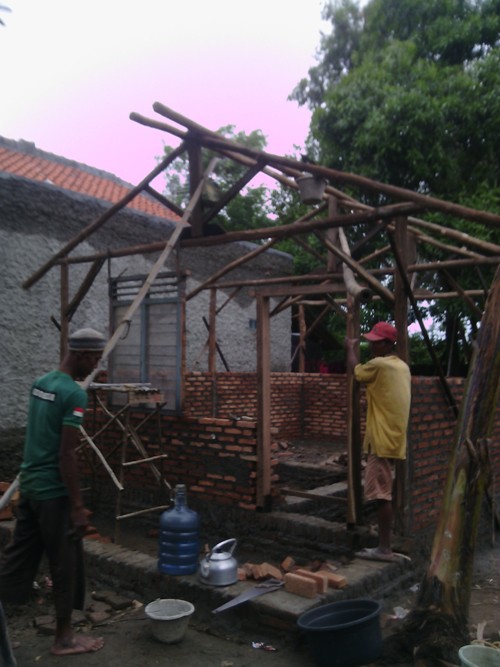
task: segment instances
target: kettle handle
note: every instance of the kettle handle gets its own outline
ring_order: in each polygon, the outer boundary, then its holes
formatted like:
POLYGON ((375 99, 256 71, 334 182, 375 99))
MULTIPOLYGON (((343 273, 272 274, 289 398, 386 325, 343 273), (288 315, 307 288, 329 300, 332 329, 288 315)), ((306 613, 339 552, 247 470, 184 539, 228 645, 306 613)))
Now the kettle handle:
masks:
POLYGON ((222 550, 224 546, 231 544, 233 545, 229 548, 229 552, 232 556, 232 554, 237 544, 237 542, 236 538, 231 538, 229 539, 219 543, 213 547, 210 553, 218 552, 222 550))

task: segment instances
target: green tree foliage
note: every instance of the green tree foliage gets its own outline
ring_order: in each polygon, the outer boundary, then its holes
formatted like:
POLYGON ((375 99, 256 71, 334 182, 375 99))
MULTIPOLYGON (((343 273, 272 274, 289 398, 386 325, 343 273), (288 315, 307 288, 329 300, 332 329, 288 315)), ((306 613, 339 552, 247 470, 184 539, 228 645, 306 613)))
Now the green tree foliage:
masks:
MULTIPOLYGON (((254 186, 248 185, 240 194, 233 198, 219 214, 215 221, 226 231, 266 227, 269 223, 269 189, 263 185, 254 186)), ((244 175, 246 167, 238 164, 232 160, 220 158, 210 176, 206 185, 203 197, 204 207, 208 210, 221 196, 228 189, 244 175)), ((177 158, 165 172, 166 184, 164 192, 166 196, 179 206, 185 207, 189 200, 189 169, 187 152, 177 158)), ((241 132, 235 132, 234 125, 227 125, 218 130, 219 134, 241 145, 258 150, 263 150, 266 145, 266 138, 260 130, 256 130, 248 134, 241 132)), ((212 151, 205 151, 202 157, 202 167, 204 170, 215 155, 212 151)), ((175 149, 165 145, 164 154, 168 155, 175 149)))
MULTIPOLYGON (((339 0, 326 4, 323 17, 331 23, 331 33, 321 37, 317 65, 309 70, 309 76, 298 84, 290 97, 313 110, 307 150, 322 164, 480 209, 500 212, 500 0, 371 0, 362 11, 353 0, 339 0)), ((461 302, 433 302, 430 312, 437 321, 443 321, 443 333, 455 332, 459 346, 467 357, 466 344, 474 330, 475 318, 461 302)), ((480 289, 491 282, 492 271, 469 269, 454 273, 455 280, 465 289, 480 289)), ((471 235, 499 243, 498 231, 463 221, 453 224, 471 235)), ((442 260, 447 254, 432 245, 419 245, 420 259, 442 260)), ((419 286, 445 291, 450 289, 436 273, 423 277, 419 286)), ((371 205, 384 203, 385 197, 353 193, 371 205)), ((450 220, 434 214, 429 220, 448 226, 450 220)), ((348 231, 355 240, 357 229, 348 231)))

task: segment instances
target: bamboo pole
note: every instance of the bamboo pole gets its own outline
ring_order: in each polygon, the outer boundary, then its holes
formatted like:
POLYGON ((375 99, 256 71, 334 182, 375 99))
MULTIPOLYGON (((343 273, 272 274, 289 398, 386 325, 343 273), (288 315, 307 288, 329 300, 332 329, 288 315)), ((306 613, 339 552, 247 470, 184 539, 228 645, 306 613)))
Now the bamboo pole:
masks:
MULTIPOLYGON (((100 370, 103 364, 122 336, 124 327, 127 330, 133 316, 142 303, 155 279, 161 270, 187 224, 190 215, 203 190, 205 178, 202 178, 184 213, 184 217, 178 222, 169 240, 164 246, 163 251, 153 266, 145 281, 106 345, 100 363, 88 377, 82 385, 85 390, 88 387, 100 370)), ((214 160, 209 164, 204 177, 207 178, 213 168, 214 160)))
POLYGON ((434 223, 409 216, 408 220, 410 224, 435 232, 443 236, 451 238, 465 245, 477 248, 483 252, 498 255, 500 254, 500 245, 496 244, 473 237, 466 233, 434 223))
POLYGON ((101 269, 105 261, 104 256, 98 260, 94 261, 87 274, 81 284, 77 292, 65 310, 64 315, 70 320, 85 296, 88 292, 101 269))
POLYGON ((421 243, 427 243, 439 249, 453 254, 457 254, 476 259, 481 259, 485 256, 464 248, 443 243, 430 236, 423 233, 413 227, 409 226, 408 229, 417 240, 421 243))
MULTIPOLYGON (((344 281, 348 292, 360 302, 366 303, 370 301, 372 297, 372 293, 370 289, 359 285, 356 280, 352 268, 348 266, 343 262, 342 267, 344 277, 344 281)), ((342 228, 338 228, 338 237, 340 242, 340 246, 345 255, 352 257, 346 236, 342 228)))
POLYGON ((213 286, 210 290, 209 319, 209 324, 208 328, 209 332, 208 359, 208 370, 213 375, 216 371, 216 345, 217 341, 216 336, 216 299, 217 291, 213 286))
POLYGON ((370 223, 382 219, 391 218, 410 215, 420 209, 418 205, 411 203, 402 203, 382 207, 358 213, 341 214, 332 218, 327 218, 302 222, 296 222, 279 226, 230 232, 220 235, 204 237, 202 241, 198 239, 183 239, 181 247, 209 246, 218 245, 240 241, 251 241, 263 238, 285 239, 300 234, 307 234, 316 230, 325 229, 332 227, 345 227, 370 223))
POLYGON ((149 182, 157 176, 175 159, 184 152, 186 146, 182 145, 166 158, 141 181, 138 185, 134 187, 118 202, 112 206, 103 214, 72 239, 49 260, 26 280, 23 284, 23 289, 28 289, 41 279, 45 275, 49 269, 53 267, 57 260, 61 259, 99 228, 117 212, 123 208, 139 194, 149 182))
POLYGON ((443 270, 441 273, 446 281, 450 287, 456 291, 462 298, 478 321, 482 318, 483 312, 466 293, 459 284, 447 270, 443 270))
MULTIPOLYGON (((314 175, 357 186, 364 190, 372 191, 386 194, 405 201, 409 200, 428 210, 434 210, 500 228, 500 215, 477 210, 418 193, 396 186, 389 185, 366 177, 336 170, 319 165, 308 163, 307 170, 314 175)), ((234 151, 274 166, 282 166, 294 168, 303 171, 304 164, 298 160, 279 156, 249 148, 220 137, 214 138, 211 131, 183 116, 159 102, 155 102, 152 107, 157 113, 186 127, 199 135, 199 140, 212 149, 220 148, 234 151)))
MULTIPOLYGON (((283 166, 279 171, 266 165, 264 161, 248 157, 232 150, 226 150, 219 147, 218 152, 225 157, 229 158, 245 166, 259 166, 260 171, 285 186, 298 190, 298 187, 295 181, 282 174, 286 174, 293 177, 303 175, 301 170, 283 166)), ((196 137, 199 142, 200 133, 189 129, 185 131, 164 122, 149 118, 135 112, 131 112, 129 118, 134 121, 148 127, 166 132, 182 140, 196 137)), ((356 201, 355 199, 331 185, 327 184, 324 192, 328 195, 332 195, 338 198, 346 205, 362 208, 369 208, 369 207, 356 201)), ((221 135, 206 128, 203 128, 203 133, 220 140, 221 135)))
POLYGON ((60 285, 60 359, 64 358, 67 348, 67 342, 69 326, 69 322, 67 313, 69 296, 69 268, 67 263, 63 263, 60 268, 60 278, 61 276, 60 285))
POLYGON ((257 469, 256 473, 257 487, 257 506, 264 510, 269 510, 271 501, 271 385, 270 362, 270 333, 269 298, 257 296, 257 303, 257 424, 257 469))
MULTIPOLYGON (((341 259, 346 266, 363 278, 374 291, 377 292, 388 305, 392 306, 394 302, 394 297, 392 293, 378 281, 357 262, 352 259, 348 254, 336 247, 331 245, 326 239, 321 239, 327 248, 341 259)), ((357 290, 352 286, 353 289, 357 290)))
POLYGON ((186 295, 186 301, 188 301, 199 294, 203 289, 211 288, 218 279, 238 267, 261 254, 271 248, 276 242, 274 239, 229 263, 220 270, 211 276, 203 283, 186 295))
POLYGON ((436 370, 446 397, 455 418, 458 413, 457 405, 442 370, 429 337, 419 309, 406 273, 397 247, 395 241, 391 232, 388 232, 389 238, 393 252, 406 293, 418 322, 428 351, 434 364, 436 370))
POLYGON ((300 304, 298 308, 299 324, 299 334, 300 332, 299 341, 299 373, 305 373, 305 356, 306 334, 306 327, 304 307, 300 304))
MULTIPOLYGON (((410 366, 408 332, 408 300, 405 287, 405 280, 409 283, 406 272, 409 254, 407 220, 399 220, 395 228, 394 234, 395 244, 399 250, 400 263, 397 263, 397 269, 395 273, 394 290, 395 298, 394 319, 397 332, 397 355, 410 366)), ((406 520, 409 515, 409 508, 406 490, 407 484, 407 459, 395 460, 394 527, 399 534, 406 534, 406 520)))
POLYGON ((118 479, 113 471, 107 462, 105 458, 83 427, 80 427, 80 430, 83 436, 87 443, 92 449, 98 457, 110 477, 118 490, 118 491, 122 491, 124 488, 122 484, 118 479))
MULTIPOLYGON (((362 450, 360 424, 361 420, 360 405, 360 390, 359 383, 355 381, 353 369, 348 369, 346 378, 347 388, 347 439, 348 459, 347 510, 346 522, 349 529, 361 523, 362 494, 361 451, 362 450)), ((355 297, 349 294, 346 330, 347 338, 356 339, 356 354, 359 358, 360 316, 359 303, 355 297)))

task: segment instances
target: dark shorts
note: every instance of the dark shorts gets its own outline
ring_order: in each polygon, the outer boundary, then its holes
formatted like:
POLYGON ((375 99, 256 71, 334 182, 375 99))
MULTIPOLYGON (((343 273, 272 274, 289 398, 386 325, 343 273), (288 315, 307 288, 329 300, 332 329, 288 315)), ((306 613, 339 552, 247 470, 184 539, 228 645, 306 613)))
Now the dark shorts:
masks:
POLYGON ((0 560, 0 601, 9 603, 20 604, 29 600, 32 594, 34 581, 44 552, 48 558, 56 614, 58 618, 69 618, 73 609, 83 609, 85 593, 85 582, 83 566, 83 553, 82 540, 68 536, 70 521, 69 499, 65 497, 41 501, 32 501, 21 496, 17 511, 17 521, 12 540, 6 547, 0 560))

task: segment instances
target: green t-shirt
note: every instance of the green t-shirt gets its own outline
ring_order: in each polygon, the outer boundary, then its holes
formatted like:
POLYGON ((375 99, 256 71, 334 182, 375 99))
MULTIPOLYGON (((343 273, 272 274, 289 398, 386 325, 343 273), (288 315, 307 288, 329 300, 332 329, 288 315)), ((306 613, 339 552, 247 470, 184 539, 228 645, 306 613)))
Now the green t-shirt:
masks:
POLYGON ((24 496, 34 500, 44 500, 68 495, 67 489, 61 478, 60 469, 60 445, 63 426, 79 428, 82 423, 88 401, 86 392, 67 374, 58 370, 54 370, 36 380, 31 389, 23 459, 20 476, 20 491, 24 496))

